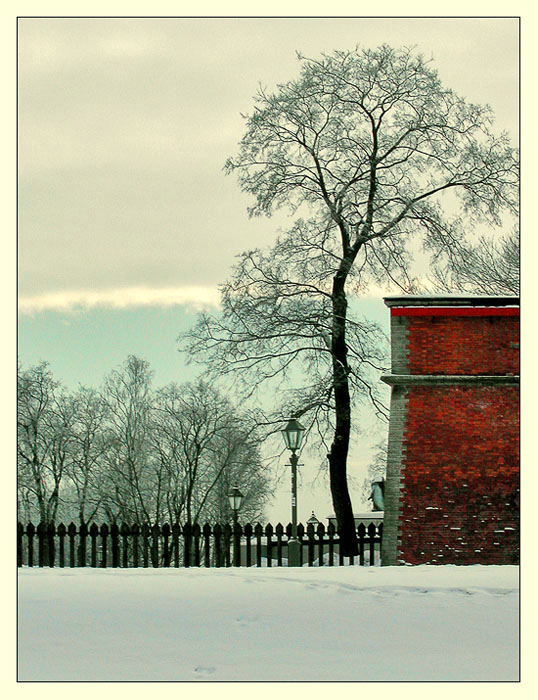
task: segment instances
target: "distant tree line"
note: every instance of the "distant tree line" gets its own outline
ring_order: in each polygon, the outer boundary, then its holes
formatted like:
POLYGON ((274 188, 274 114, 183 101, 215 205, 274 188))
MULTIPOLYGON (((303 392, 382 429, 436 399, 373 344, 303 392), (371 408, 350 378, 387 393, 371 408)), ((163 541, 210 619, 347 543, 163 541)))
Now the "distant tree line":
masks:
POLYGON ((261 460, 256 430, 246 414, 238 409, 212 385, 202 380, 181 384, 171 383, 157 390, 152 387, 152 374, 148 361, 130 355, 123 365, 109 374, 99 389, 81 386, 75 391, 69 391, 57 380, 46 362, 25 368, 18 366, 18 520, 51 523, 64 521, 121 523, 230 522, 232 517, 227 495, 233 486, 238 486, 244 495, 240 521, 260 520, 269 491, 269 482, 261 460))

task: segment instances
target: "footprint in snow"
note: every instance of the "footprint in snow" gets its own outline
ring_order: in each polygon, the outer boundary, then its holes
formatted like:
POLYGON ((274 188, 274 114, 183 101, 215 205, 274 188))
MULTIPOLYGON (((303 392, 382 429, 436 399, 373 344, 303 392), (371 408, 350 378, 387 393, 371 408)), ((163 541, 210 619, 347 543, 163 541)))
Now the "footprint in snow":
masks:
POLYGON ((216 669, 215 667, 209 667, 199 666, 194 669, 195 673, 200 674, 198 675, 206 676, 211 675, 215 673, 216 669))
POLYGON ((238 625, 242 627, 246 626, 250 624, 254 624, 258 622, 258 618, 254 617, 239 617, 235 619, 235 621, 238 625))

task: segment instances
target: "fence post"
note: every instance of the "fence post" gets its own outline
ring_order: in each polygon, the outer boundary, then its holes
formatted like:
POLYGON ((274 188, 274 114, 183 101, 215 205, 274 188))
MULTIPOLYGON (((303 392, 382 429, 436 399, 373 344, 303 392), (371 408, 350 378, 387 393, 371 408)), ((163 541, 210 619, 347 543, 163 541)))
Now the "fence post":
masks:
POLYGON ((245 537, 246 557, 246 566, 251 568, 252 564, 251 539, 252 538, 253 530, 251 523, 246 523, 244 530, 245 537))
POLYGON ((359 562, 360 566, 364 566, 364 556, 365 536, 366 528, 364 523, 360 523, 357 529, 358 534, 359 554, 359 562))
POLYGON ((229 523, 225 523, 223 530, 224 552, 225 566, 230 568, 231 564, 231 558, 230 551, 231 541, 232 529, 229 523))
POLYGON ((66 528, 64 524, 61 522, 57 529, 57 532, 59 540, 59 567, 64 569, 65 563, 65 544, 66 528))
POLYGON ((185 568, 190 567, 191 563, 191 549, 192 527, 188 521, 183 527, 184 549, 184 560, 183 564, 185 568))
POLYGON ((318 546, 318 554, 319 566, 324 566, 324 541, 325 527, 323 523, 319 522, 317 526, 318 546))
POLYGON ((86 523, 82 522, 79 528, 79 535, 80 539, 79 544, 79 567, 86 567, 86 540, 88 533, 88 527, 86 523))
POLYGON ((370 523, 368 527, 369 547, 369 555, 370 563, 369 561, 370 566, 375 566, 375 543, 376 527, 374 523, 370 523))
POLYGON ((33 544, 33 540, 35 533, 35 527, 31 521, 28 525, 26 530, 28 539, 28 566, 33 568, 33 551, 34 549, 33 544))
POLYGON ((222 531, 221 526, 217 523, 213 529, 213 533, 215 545, 215 566, 219 569, 222 565, 222 560, 221 539, 222 531))
POLYGON ((148 569, 149 563, 149 539, 150 531, 148 523, 144 523, 141 528, 142 539, 143 541, 143 567, 148 569))
POLYGON ((211 527, 207 522, 203 527, 204 549, 204 564, 205 568, 210 568, 211 564, 210 540, 211 534, 211 527))
POLYGON ((70 568, 75 568, 75 544, 76 526, 72 521, 68 526, 67 530, 69 541, 69 562, 70 568))
POLYGON ((89 529, 89 532, 91 540, 91 556, 90 565, 93 569, 97 567, 97 539, 99 531, 98 526, 93 522, 89 529))
POLYGON ((133 565, 134 568, 138 568, 139 564, 139 549, 138 540, 140 532, 140 528, 138 523, 134 523, 131 528, 132 537, 133 565))
POLYGON ((102 541, 102 553, 101 568, 107 568, 107 540, 109 533, 109 529, 107 524, 103 524, 100 529, 100 533, 102 541))
POLYGON ((273 528, 271 524, 267 524, 265 529, 266 543, 267 563, 267 567, 272 567, 272 542, 273 528))
POLYGON ((308 547, 307 552, 308 566, 312 568, 314 561, 314 548, 315 544, 314 539, 314 526, 311 522, 307 524, 307 529, 308 547))
POLYGON ((112 554, 112 568, 118 568, 119 564, 119 528, 117 524, 113 523, 110 529, 111 542, 112 554))
POLYGON ((22 538, 24 529, 22 523, 18 522, 17 527, 17 566, 22 568, 23 562, 23 551, 22 538))
POLYGON ((163 542, 163 566, 167 568, 170 566, 170 562, 169 539, 171 531, 169 524, 165 523, 162 528, 163 542))
POLYGON ((128 568, 128 537, 130 533, 130 528, 126 523, 122 523, 120 533, 123 541, 122 548, 123 549, 122 554, 122 568, 128 568))
POLYGON ((327 530, 329 550, 329 566, 334 566, 334 541, 335 529, 336 531, 335 525, 330 521, 327 530))
POLYGON ((172 547, 174 555, 174 567, 178 569, 180 564, 179 561, 179 539, 181 532, 181 527, 176 521, 172 526, 172 547))
POLYGON ((45 526, 43 522, 41 522, 37 525, 36 532, 38 539, 38 565, 41 569, 44 565, 44 553, 45 541, 44 543, 45 535, 45 526))
POLYGON ((194 566, 200 567, 200 543, 201 529, 199 524, 195 523, 193 527, 194 554, 194 566))
POLYGON ((238 522, 234 522, 234 561, 233 563, 234 567, 241 567, 241 549, 240 551, 242 529, 238 522))
POLYGON ((263 529, 261 523, 257 523, 254 529, 254 533, 256 538, 256 566, 261 568, 261 538, 263 533, 263 529))
POLYGON ((303 524, 299 523, 297 527, 297 538, 299 542, 299 550, 300 554, 299 561, 299 566, 302 566, 304 562, 303 549, 304 551, 304 541, 305 529, 303 524))
POLYGON ((383 523, 381 522, 378 527, 379 539, 379 547, 380 561, 380 565, 382 565, 382 552, 383 546, 382 548, 383 532, 383 523))
POLYGON ((284 530, 283 525, 279 522, 276 527, 275 531, 277 539, 277 566, 282 568, 282 539, 284 530))
POLYGON ((51 568, 53 568, 55 563, 55 542, 54 544, 55 527, 54 523, 49 523, 47 530, 47 543, 48 565, 51 568))
POLYGON ((151 548, 151 554, 152 564, 153 568, 158 568, 159 564, 159 545, 160 527, 155 523, 151 528, 152 543, 151 548))

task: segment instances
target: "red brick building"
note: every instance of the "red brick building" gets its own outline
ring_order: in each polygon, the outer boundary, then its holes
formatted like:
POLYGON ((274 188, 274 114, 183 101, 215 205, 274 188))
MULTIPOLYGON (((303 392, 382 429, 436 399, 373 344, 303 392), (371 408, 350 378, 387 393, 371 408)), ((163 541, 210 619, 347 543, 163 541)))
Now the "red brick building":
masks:
POLYGON ((443 564, 513 564, 519 562, 519 299, 514 297, 440 297, 391 297, 384 299, 391 312, 391 374, 382 379, 392 387, 389 432, 383 543, 383 565, 432 563, 443 564))

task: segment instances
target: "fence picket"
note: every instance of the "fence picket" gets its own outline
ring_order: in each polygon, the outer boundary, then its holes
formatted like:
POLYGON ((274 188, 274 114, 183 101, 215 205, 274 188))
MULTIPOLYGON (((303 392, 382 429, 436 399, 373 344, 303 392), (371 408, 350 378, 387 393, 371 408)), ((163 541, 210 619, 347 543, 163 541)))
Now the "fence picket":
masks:
POLYGON ((123 541, 122 548, 122 568, 128 568, 128 538, 130 534, 130 529, 126 523, 122 523, 120 531, 121 536, 123 541))
POLYGON ((324 544, 325 526, 320 521, 317 526, 316 532, 318 537, 318 566, 324 566, 324 544))
POLYGON ((277 566, 280 567, 282 566, 282 539, 284 531, 283 525, 279 522, 276 527, 275 531, 277 539, 277 566))
POLYGON ((308 545, 307 558, 308 566, 311 567, 314 565, 314 526, 311 522, 307 526, 307 531, 308 545))
POLYGON ((89 528, 89 532, 91 540, 91 556, 90 565, 93 569, 97 567, 97 538, 99 530, 97 526, 94 522, 89 528))
POLYGON ((67 532, 69 540, 69 564, 70 568, 75 568, 75 544, 76 526, 72 521, 67 528, 67 532))
POLYGON ((163 566, 168 568, 170 565, 169 539, 171 531, 169 524, 164 524, 162 528, 163 544, 163 566))
POLYGON ((139 538, 140 530, 139 526, 136 522, 131 528, 132 538, 133 568, 138 568, 139 556, 139 538))
POLYGON ((149 540, 150 530, 149 526, 146 522, 141 528, 143 553, 143 567, 148 569, 149 563, 149 540))
POLYGON ((106 569, 107 565, 107 541, 109 534, 109 529, 107 524, 103 524, 100 529, 100 532, 102 544, 102 554, 101 567, 106 569))
POLYGON ((110 533, 112 554, 112 568, 118 568, 119 564, 119 528, 117 524, 113 523, 110 529, 110 533))
POLYGON ((261 539, 263 533, 263 529, 261 523, 257 523, 254 529, 254 534, 256 538, 256 566, 261 567, 262 550, 261 539))
POLYGON ((329 545, 329 566, 334 566, 334 537, 336 529, 334 524, 331 521, 328 526, 327 530, 329 545))
POLYGON ((242 529, 237 521, 234 525, 233 534, 234 532, 234 548, 233 567, 241 567, 241 539, 242 529))
POLYGON ((265 527, 266 543, 267 563, 267 567, 272 567, 272 542, 273 528, 270 523, 265 527))
POLYGON ((79 529, 79 567, 86 567, 86 541, 88 533, 88 527, 86 523, 81 523, 79 529))
POLYGON ((364 523, 360 523, 357 529, 359 549, 359 562, 362 567, 364 564, 364 554, 365 536, 366 528, 364 523))
POLYGON ((204 564, 205 568, 210 568, 210 540, 212 532, 211 527, 207 522, 203 527, 204 549, 204 564))
POLYGON ((59 564, 60 568, 64 568, 65 564, 65 545, 66 527, 62 522, 57 528, 57 532, 59 540, 59 564))
POLYGON ((22 523, 18 522, 17 527, 17 566, 22 568, 23 562, 23 545, 22 540, 24 529, 22 523))
POLYGON ((33 568, 33 551, 34 549, 33 544, 33 540, 35 533, 35 527, 31 522, 27 527, 28 549, 28 566, 33 568))
POLYGON ((246 546, 246 566, 251 568, 252 564, 252 560, 251 541, 253 530, 252 525, 249 523, 245 525, 244 531, 246 546))

